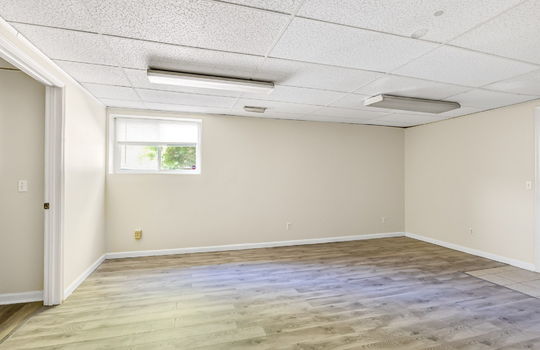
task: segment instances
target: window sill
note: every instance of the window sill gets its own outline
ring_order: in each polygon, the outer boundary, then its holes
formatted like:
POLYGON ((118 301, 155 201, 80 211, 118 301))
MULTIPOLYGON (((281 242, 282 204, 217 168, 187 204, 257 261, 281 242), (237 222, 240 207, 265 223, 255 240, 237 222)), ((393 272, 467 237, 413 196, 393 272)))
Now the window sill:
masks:
POLYGON ((110 174, 113 175, 199 175, 202 173, 199 171, 161 171, 157 172, 145 171, 117 171, 110 174))

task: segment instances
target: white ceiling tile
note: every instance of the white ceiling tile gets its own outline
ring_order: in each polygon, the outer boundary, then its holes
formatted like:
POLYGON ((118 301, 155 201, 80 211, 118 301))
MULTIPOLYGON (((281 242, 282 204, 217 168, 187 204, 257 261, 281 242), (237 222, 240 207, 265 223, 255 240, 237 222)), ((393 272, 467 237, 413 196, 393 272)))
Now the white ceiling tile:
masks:
POLYGON ((312 114, 321 116, 336 117, 351 118, 355 118, 358 120, 369 120, 387 115, 389 114, 385 112, 373 111, 362 110, 356 109, 340 108, 334 107, 320 107, 312 112, 312 114))
POLYGON ((130 86, 130 83, 123 72, 121 68, 109 66, 98 65, 83 63, 56 60, 55 63, 59 65, 62 70, 63 70, 80 83, 95 83, 109 85, 113 85, 130 86))
POLYGON ((290 13, 294 10, 301 0, 223 0, 225 2, 243 5, 257 8, 270 10, 282 12, 290 13))
POLYGON ((92 94, 99 99, 100 98, 107 98, 111 99, 120 100, 141 101, 140 100, 134 89, 127 87, 107 85, 96 84, 86 83, 81 84, 92 94))
POLYGON ((171 70, 185 71, 199 73, 249 78, 260 64, 264 61, 263 57, 214 51, 205 49, 199 49, 167 44, 149 42, 145 41, 105 36, 105 39, 122 66, 127 68, 146 69, 150 67, 171 70))
POLYGON ((317 105, 324 105, 328 104, 342 96, 344 93, 339 92, 306 88, 283 86, 277 85, 271 93, 267 94, 246 93, 242 94, 242 98, 250 98, 264 100, 286 102, 317 105))
POLYGON ((385 34, 338 25, 305 19, 295 18, 272 51, 270 56, 311 62, 378 71, 389 71, 419 56, 436 47, 436 44, 385 34))
POLYGON ((62 28, 67 28, 88 31, 95 31, 93 21, 83 5, 79 0, 65 0, 61 1, 47 0, 2 0, 0 3, 0 14, 5 20, 26 23, 62 28))
POLYGON ((217 107, 222 108, 228 108, 232 106, 236 99, 231 97, 204 95, 184 93, 166 91, 142 89, 136 89, 144 102, 150 102, 170 104, 177 104, 191 106, 217 107))
POLYGON ((271 109, 268 110, 263 113, 259 113, 247 112, 240 108, 235 107, 229 110, 227 114, 235 116, 251 117, 268 118, 278 119, 297 120, 306 120, 308 115, 296 113, 287 113, 277 112, 271 109))
POLYGON ((22 24, 14 24, 15 28, 51 59, 56 59, 108 65, 116 65, 116 62, 105 42, 96 34, 67 30, 37 26, 22 24))
POLYGON ((394 121, 403 123, 407 123, 410 125, 416 125, 423 124, 440 120, 440 117, 436 117, 436 115, 417 114, 411 113, 392 113, 377 119, 377 121, 394 121))
POLYGON ((374 124, 401 127, 407 127, 426 124, 436 122, 454 117, 459 115, 472 113, 478 111, 475 109, 471 110, 466 107, 461 109, 459 113, 454 111, 452 111, 440 114, 434 114, 430 115, 422 114, 398 113, 393 113, 374 120, 372 121, 374 124))
POLYGON ((409 0, 405 1, 387 0, 308 0, 301 8, 298 15, 353 26, 408 36, 420 30, 428 30, 422 39, 445 42, 483 22, 516 4, 522 0, 474 0, 409 0), (443 15, 435 16, 436 11, 444 11, 443 15))
MULTIPOLYGON (((338 99, 332 102, 329 106, 335 107, 355 109, 368 110, 373 110, 373 107, 366 107, 364 104, 364 100, 370 96, 353 93, 348 93, 343 95, 338 99)), ((382 111, 382 109, 375 109, 375 111, 382 111)))
POLYGON ((139 101, 123 100, 115 99, 103 98, 98 99, 107 106, 109 107, 128 108, 145 109, 146 107, 143 102, 139 101))
POLYGON ((451 43, 455 45, 470 48, 499 55, 531 62, 540 63, 540 45, 538 45, 538 34, 540 31, 540 1, 536 0, 526 1, 501 15, 456 39, 451 43))
POLYGON ((348 92, 353 91, 358 88, 381 76, 381 73, 369 71, 316 64, 287 60, 268 58, 253 76, 256 79, 273 81, 281 85, 303 87, 348 92))
POLYGON ((370 124, 383 126, 404 127, 409 127, 421 125, 438 121, 441 119, 426 118, 425 116, 423 119, 417 118, 409 118, 405 116, 397 114, 392 114, 392 115, 381 118, 370 120, 370 124))
MULTIPOLYGON (((265 114, 306 114, 310 113, 319 107, 318 106, 302 104, 273 101, 267 101, 241 98, 234 105, 233 109, 238 111, 242 111, 244 106, 252 106, 263 107, 267 108, 265 114)), ((250 113, 250 115, 255 115, 258 113, 250 113)))
POLYGON ((482 110, 483 109, 470 107, 463 106, 460 108, 456 109, 446 112, 433 115, 437 117, 435 118, 441 119, 445 119, 476 113, 482 111, 482 110))
POLYGON ((350 124, 356 124, 371 125, 369 121, 372 119, 368 119, 349 117, 344 117, 332 115, 302 115, 303 120, 319 122, 345 123, 350 124))
POLYGON ((253 54, 265 54, 277 38, 289 20, 288 15, 229 4, 221 2, 184 0, 143 0, 135 2, 131 0, 85 0, 85 4, 96 21, 101 33, 190 46, 253 54))
POLYGON ((228 114, 232 116, 250 117, 270 119, 277 119, 290 120, 301 121, 324 122, 335 122, 339 123, 362 124, 366 124, 366 121, 364 120, 352 118, 339 117, 331 116, 321 116, 310 114, 278 113, 274 112, 272 113, 266 112, 263 114, 252 113, 248 113, 236 110, 231 110, 228 114))
POLYGON ((411 97, 415 97, 431 99, 443 99, 461 92, 468 90, 468 88, 460 86, 434 82, 406 77, 391 75, 385 75, 355 91, 355 93, 371 96, 379 94, 391 94, 411 97))
POLYGON ((451 98, 454 101, 459 102, 462 106, 483 109, 497 108, 503 106, 510 105, 536 99, 538 98, 534 96, 509 94, 501 92, 492 91, 477 89, 456 95, 451 98))
POLYGON ((205 106, 192 106, 177 104, 158 103, 152 102, 146 102, 145 104, 147 109, 153 110, 164 111, 188 112, 199 113, 224 114, 228 114, 230 109, 228 108, 221 108, 205 106))
POLYGON ((485 89, 498 90, 510 93, 533 95, 540 96, 540 70, 539 70, 516 77, 501 81, 485 86, 485 89))
POLYGON ((413 61, 395 71, 398 74, 451 83, 476 87, 521 74, 537 69, 537 67, 533 65, 488 55, 454 47, 444 46, 433 51, 420 58, 413 61))
POLYGON ((136 88, 142 88, 155 90, 170 91, 187 93, 196 94, 211 95, 233 97, 239 97, 241 94, 241 92, 212 89, 195 88, 178 86, 170 85, 154 84, 150 83, 148 79, 146 70, 124 69, 125 72, 132 86, 136 88))
POLYGON ((398 127, 402 128, 406 127, 410 127, 413 126, 420 125, 420 123, 407 121, 402 121, 397 118, 394 120, 395 119, 388 120, 374 119, 369 121, 370 126, 371 125, 379 126, 398 127))

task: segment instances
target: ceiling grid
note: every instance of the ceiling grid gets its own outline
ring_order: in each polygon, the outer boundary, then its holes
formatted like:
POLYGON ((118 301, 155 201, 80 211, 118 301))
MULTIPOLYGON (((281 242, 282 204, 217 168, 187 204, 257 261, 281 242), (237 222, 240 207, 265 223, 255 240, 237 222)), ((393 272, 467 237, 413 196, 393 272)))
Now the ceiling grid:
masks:
POLYGON ((143 0, 125 0, 5 0, 0 3, 0 15, 90 92, 108 106, 290 119, 370 124, 405 127, 427 123, 540 98, 540 45, 534 45, 540 26, 540 2, 532 0, 413 0, 398 2, 390 0, 143 0), (274 81, 276 86, 272 93, 264 95, 150 84, 145 77, 148 67, 251 79, 274 81), (460 109, 439 114, 404 112, 364 107, 363 99, 380 93, 455 101, 463 105, 460 109), (267 107, 265 114, 245 112, 244 105, 267 107))

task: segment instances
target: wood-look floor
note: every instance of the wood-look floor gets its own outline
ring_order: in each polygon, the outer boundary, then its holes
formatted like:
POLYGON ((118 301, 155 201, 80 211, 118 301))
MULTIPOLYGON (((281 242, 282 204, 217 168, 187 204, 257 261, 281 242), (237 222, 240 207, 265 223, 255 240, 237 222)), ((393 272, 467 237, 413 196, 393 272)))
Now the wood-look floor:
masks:
POLYGON ((505 266, 499 263, 407 238, 391 238, 374 240, 251 250, 115 260, 105 261, 63 305, 43 311, 30 319, 1 345, 3 349, 306 349, 540 349, 540 300, 464 273, 468 271, 505 266))
POLYGON ((42 308, 43 308, 42 302, 33 302, 29 303, 24 303, 4 305, 0 305, 0 343, 2 343, 15 329, 21 325, 33 314, 42 308))

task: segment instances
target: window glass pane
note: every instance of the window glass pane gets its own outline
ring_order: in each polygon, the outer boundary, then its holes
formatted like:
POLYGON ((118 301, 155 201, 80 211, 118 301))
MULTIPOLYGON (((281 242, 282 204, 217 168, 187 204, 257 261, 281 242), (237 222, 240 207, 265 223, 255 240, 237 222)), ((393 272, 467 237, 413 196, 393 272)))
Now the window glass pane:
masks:
POLYGON ((199 123, 176 121, 153 119, 117 118, 116 121, 116 133, 117 141, 126 142, 159 142, 182 143, 197 143, 198 138, 199 123))
POLYGON ((161 168, 164 170, 174 170, 189 169, 196 170, 196 147, 192 146, 162 146, 162 151, 161 168))
POLYGON ((191 123, 165 122, 160 124, 159 129, 159 140, 162 142, 172 142, 197 143, 198 139, 198 124, 191 123))
POLYGON ((120 169, 131 170, 158 170, 158 147, 156 146, 123 145, 120 145, 120 169))

